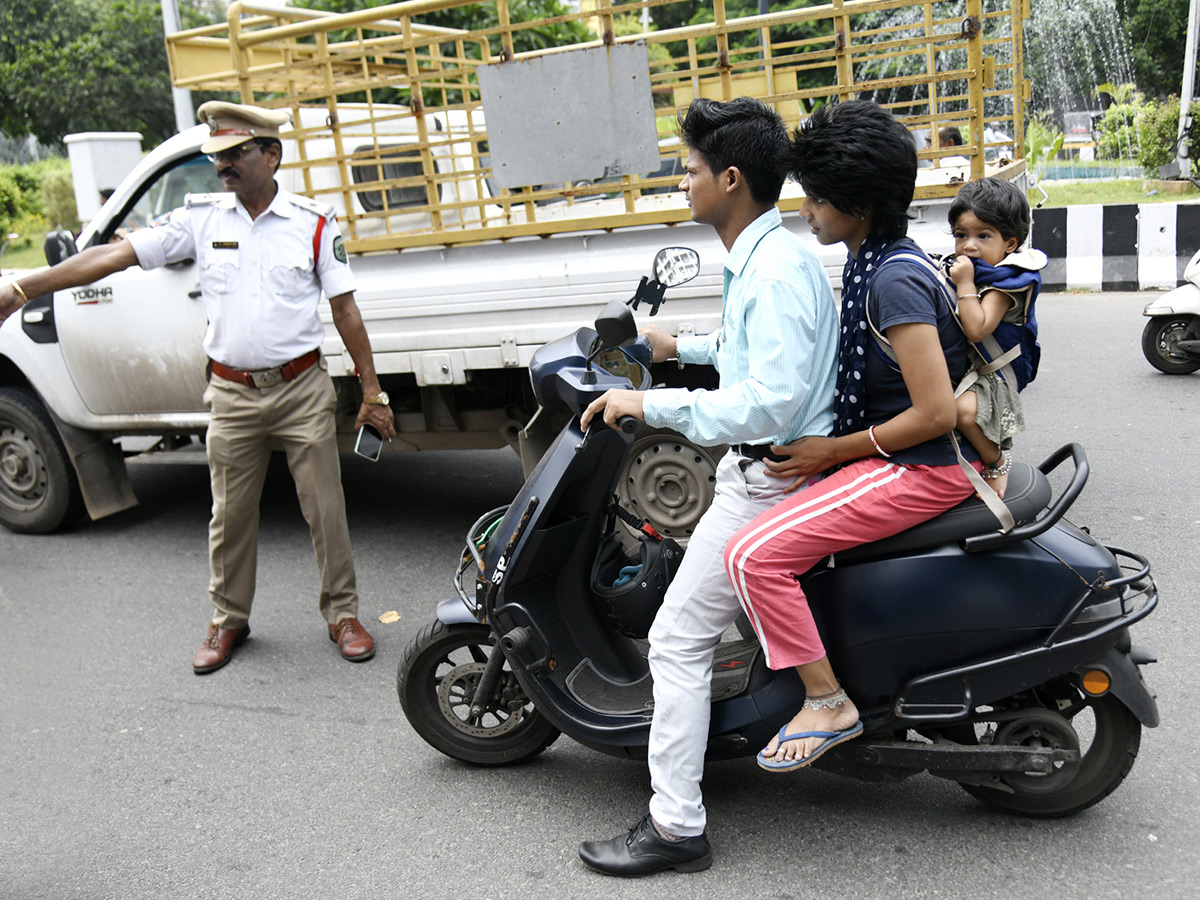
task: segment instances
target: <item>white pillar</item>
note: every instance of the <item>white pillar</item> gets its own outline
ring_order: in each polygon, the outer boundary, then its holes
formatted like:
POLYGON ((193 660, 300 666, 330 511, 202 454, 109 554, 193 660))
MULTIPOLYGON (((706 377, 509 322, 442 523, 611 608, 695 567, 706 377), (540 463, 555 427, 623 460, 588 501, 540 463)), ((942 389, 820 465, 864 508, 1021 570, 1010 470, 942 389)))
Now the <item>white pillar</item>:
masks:
POLYGON ((1197 32, 1200 21, 1200 0, 1190 0, 1183 72, 1180 100, 1180 116, 1177 134, 1177 162, 1179 169, 1179 177, 1186 178, 1191 174, 1190 161, 1186 155, 1184 149, 1184 137, 1186 133, 1186 124, 1193 98, 1193 93, 1197 64, 1197 32))
MULTIPOLYGON (((197 123, 191 97, 188 90, 172 86, 172 93, 177 131, 184 131, 197 123)), ((180 19, 176 0, 161 0, 161 8, 165 34, 169 35, 181 30, 180 19)))

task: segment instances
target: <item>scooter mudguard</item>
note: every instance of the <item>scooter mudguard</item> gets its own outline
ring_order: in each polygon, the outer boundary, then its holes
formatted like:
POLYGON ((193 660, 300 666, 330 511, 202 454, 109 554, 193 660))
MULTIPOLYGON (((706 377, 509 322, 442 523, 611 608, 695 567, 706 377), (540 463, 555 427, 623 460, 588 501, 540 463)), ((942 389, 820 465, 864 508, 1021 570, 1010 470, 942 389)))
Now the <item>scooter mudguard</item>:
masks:
POLYGON ((1191 314, 1200 316, 1200 286, 1189 282, 1183 285, 1150 300, 1143 309, 1143 315, 1150 317, 1162 315, 1191 314))
POLYGON ((436 614, 436 619, 446 625, 461 624, 477 624, 476 618, 460 598, 449 598, 440 602, 437 607, 436 614))
POLYGON ((1076 670, 1081 675, 1090 670, 1101 669, 1109 675, 1111 682, 1110 692, 1115 696, 1147 727, 1156 727, 1160 721, 1155 696, 1142 677, 1139 668, 1128 654, 1115 647, 1109 649, 1092 661, 1076 670))

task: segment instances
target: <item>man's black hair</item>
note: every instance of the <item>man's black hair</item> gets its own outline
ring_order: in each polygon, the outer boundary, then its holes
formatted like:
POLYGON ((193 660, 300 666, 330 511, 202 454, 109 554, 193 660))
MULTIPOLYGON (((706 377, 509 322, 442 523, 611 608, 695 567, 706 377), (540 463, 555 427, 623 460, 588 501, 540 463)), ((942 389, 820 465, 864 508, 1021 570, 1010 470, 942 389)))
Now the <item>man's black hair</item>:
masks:
POLYGON ((939 139, 939 143, 941 147, 962 146, 963 142, 960 129, 955 126, 944 126, 938 131, 939 139))
POLYGON ((958 218, 965 212, 970 211, 981 221, 997 229, 1003 239, 1016 238, 1019 246, 1024 244, 1029 234, 1031 225, 1031 213, 1028 200, 1021 188, 1009 181, 991 177, 963 184, 949 209, 948 218, 951 229, 955 229, 958 218))
POLYGON ((907 235, 909 205, 913 197, 917 167, 916 149, 909 131, 875 102, 856 100, 824 105, 794 131, 788 169, 800 183, 809 197, 826 201, 845 214, 873 217, 873 233, 887 241, 907 235))
POLYGON ((749 97, 741 97, 723 102, 700 98, 694 99, 686 111, 680 111, 678 118, 678 133, 684 144, 700 154, 715 175, 735 166, 745 178, 753 200, 763 204, 774 204, 779 198, 786 175, 785 167, 788 149, 787 129, 778 113, 759 100, 749 97))

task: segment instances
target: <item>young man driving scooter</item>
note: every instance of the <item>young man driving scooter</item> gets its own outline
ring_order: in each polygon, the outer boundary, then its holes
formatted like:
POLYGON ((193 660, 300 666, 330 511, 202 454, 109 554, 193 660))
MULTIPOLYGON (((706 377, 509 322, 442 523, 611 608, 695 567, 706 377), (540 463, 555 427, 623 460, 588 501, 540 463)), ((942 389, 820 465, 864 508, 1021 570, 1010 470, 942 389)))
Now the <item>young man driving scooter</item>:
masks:
POLYGON ((741 609, 722 566, 724 546, 737 530, 782 499, 786 481, 768 475, 764 462, 771 444, 784 445, 804 436, 829 434, 832 430, 837 347, 837 311, 829 282, 820 261, 782 223, 776 204, 782 188, 789 145, 787 131, 778 114, 757 100, 744 97, 725 102, 697 99, 680 118, 678 131, 689 152, 681 185, 694 221, 714 226, 727 250, 722 325, 714 335, 675 338, 656 325, 641 331, 650 339, 656 363, 677 357, 682 363, 715 365, 720 376, 717 390, 611 390, 585 409, 581 424, 585 431, 595 417, 612 427, 627 414, 656 427, 670 428, 703 445, 730 444, 717 469, 714 501, 697 525, 649 635, 654 704, 648 751, 652 791, 648 814, 625 836, 580 843, 579 854, 587 866, 609 875, 638 876, 663 870, 700 871, 712 863, 700 786, 709 729, 713 659, 716 646, 741 609))

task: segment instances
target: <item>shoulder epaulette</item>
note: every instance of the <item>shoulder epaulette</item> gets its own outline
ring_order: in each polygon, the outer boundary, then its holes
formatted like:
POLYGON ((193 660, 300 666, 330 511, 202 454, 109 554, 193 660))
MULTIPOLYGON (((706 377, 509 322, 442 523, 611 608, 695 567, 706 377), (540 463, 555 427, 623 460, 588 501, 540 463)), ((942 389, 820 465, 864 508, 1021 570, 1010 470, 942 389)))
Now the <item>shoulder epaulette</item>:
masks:
POLYGON ((231 202, 235 200, 235 195, 230 192, 220 191, 222 192, 200 193, 190 193, 185 196, 185 206, 189 208, 198 206, 220 204, 224 202, 231 202))
POLYGON ((330 221, 336 220, 336 211, 334 207, 325 202, 313 199, 300 195, 293 195, 289 198, 294 205, 314 213, 330 221))

